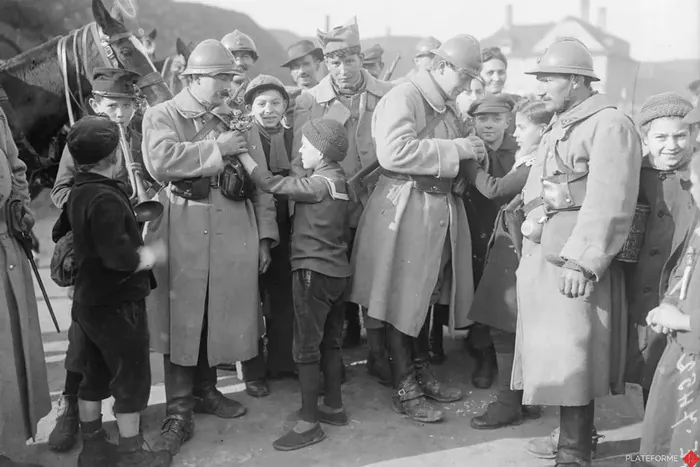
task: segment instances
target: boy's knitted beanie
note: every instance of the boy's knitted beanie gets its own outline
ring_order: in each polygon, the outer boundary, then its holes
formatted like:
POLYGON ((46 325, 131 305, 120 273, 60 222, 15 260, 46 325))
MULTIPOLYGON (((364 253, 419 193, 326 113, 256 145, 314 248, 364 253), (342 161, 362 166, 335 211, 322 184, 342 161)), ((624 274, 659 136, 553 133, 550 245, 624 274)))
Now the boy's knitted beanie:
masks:
POLYGON ((693 105, 689 101, 678 94, 673 92, 666 92, 649 97, 643 104, 637 119, 639 128, 656 119, 664 117, 678 117, 683 118, 693 109, 693 105))
POLYGON ((327 119, 314 119, 306 123, 302 128, 302 135, 330 161, 340 162, 345 158, 348 150, 348 139, 344 126, 335 120, 327 119))

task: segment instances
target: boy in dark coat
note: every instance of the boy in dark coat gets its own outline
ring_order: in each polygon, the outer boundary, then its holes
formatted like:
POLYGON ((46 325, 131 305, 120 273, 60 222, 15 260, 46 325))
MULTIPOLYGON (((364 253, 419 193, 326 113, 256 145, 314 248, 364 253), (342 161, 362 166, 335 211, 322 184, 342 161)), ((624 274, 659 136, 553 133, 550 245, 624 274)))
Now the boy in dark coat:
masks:
POLYGON ((259 187, 268 192, 287 196, 296 203, 291 248, 291 258, 295 317, 294 322, 293 355, 298 368, 302 399, 302 407, 298 414, 299 420, 294 428, 273 443, 275 449, 286 451, 297 449, 322 441, 326 436, 318 422, 345 426, 349 420, 343 408, 341 392, 341 350, 344 315, 344 294, 351 271, 347 255, 349 232, 349 202, 344 172, 340 164, 348 151, 348 142, 344 127, 338 122, 328 119, 314 119, 305 124, 302 130, 301 160, 304 168, 314 170, 310 176, 301 178, 277 175, 260 168, 247 153, 238 157, 259 187), (324 376, 325 390, 324 404, 317 407, 321 368, 324 376))
POLYGON ((168 451, 154 452, 145 450, 139 428, 140 414, 148 405, 151 378, 149 354, 149 336, 145 306, 145 299, 154 284, 150 270, 157 262, 165 259, 165 248, 163 244, 144 246, 138 223, 122 183, 114 179, 116 152, 120 139, 120 131, 117 124, 104 116, 84 117, 74 125, 68 135, 67 144, 76 166, 75 184, 68 197, 66 214, 73 233, 77 271, 71 316, 85 337, 83 378, 79 389, 78 400, 83 447, 78 460, 79 467, 106 464, 121 467, 154 467, 169 466, 173 459, 168 451), (101 419, 102 400, 114 395, 114 408, 120 435, 118 448, 107 442, 101 419))
MULTIPOLYGON (((650 311, 646 318, 648 324, 655 332, 668 335, 668 342, 656 369, 651 388, 644 418, 640 451, 640 456, 680 456, 689 465, 694 465, 700 453, 700 421, 697 416, 700 411, 700 324, 700 269, 698 261, 700 249, 700 229, 689 230, 682 245, 675 250, 668 261, 664 277, 668 277, 666 293, 659 306, 650 311)), ((695 157, 690 160, 692 195, 696 205, 700 207, 700 159, 695 157)), ((696 109, 684 118, 685 123, 695 124, 700 123, 700 112, 696 109)), ((678 465, 678 461, 674 462, 669 461, 667 465, 678 465)))

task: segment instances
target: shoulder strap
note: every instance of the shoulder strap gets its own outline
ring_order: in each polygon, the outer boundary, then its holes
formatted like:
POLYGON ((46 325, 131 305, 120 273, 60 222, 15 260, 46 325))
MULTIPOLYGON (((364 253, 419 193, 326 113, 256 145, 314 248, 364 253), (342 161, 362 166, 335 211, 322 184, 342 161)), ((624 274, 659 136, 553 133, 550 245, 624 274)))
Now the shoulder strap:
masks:
POLYGON ((221 123, 220 119, 216 115, 212 113, 209 118, 205 125, 196 133, 191 142, 198 142, 202 140, 221 123))

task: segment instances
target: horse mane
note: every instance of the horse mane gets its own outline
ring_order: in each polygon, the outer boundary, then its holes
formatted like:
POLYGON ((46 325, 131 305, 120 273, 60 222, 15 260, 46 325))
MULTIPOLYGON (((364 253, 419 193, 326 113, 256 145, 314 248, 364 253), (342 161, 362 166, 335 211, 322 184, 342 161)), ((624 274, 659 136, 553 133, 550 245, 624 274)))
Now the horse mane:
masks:
POLYGON ((23 52, 3 62, 0 66, 0 72, 7 72, 13 74, 14 69, 26 64, 27 58, 33 58, 35 63, 42 60, 37 60, 38 57, 44 57, 48 55, 51 56, 56 50, 58 42, 61 38, 61 36, 57 36, 48 41, 33 48, 23 52))

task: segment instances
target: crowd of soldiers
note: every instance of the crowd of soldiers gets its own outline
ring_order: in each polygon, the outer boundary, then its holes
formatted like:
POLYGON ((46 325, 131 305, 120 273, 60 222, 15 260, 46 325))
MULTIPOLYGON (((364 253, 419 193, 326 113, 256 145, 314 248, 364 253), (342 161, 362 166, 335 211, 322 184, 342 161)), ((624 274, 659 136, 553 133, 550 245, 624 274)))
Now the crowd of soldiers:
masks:
MULTIPOLYGON (((245 415, 246 407, 217 390, 217 371, 241 362, 246 391, 253 398, 270 395, 269 378, 298 377, 302 399, 295 426, 272 444, 277 450, 290 451, 321 442, 326 436, 320 424, 347 425, 348 417, 340 389, 345 377, 341 348, 357 346, 364 325, 368 346, 367 371, 392 391, 392 409, 418 422, 435 423, 446 417, 440 404, 461 400, 464 392, 437 379, 430 366, 444 362, 443 330, 470 329, 465 344, 475 363, 471 383, 481 389, 498 382, 497 399, 470 422, 474 429, 498 429, 542 416, 540 406, 559 406, 560 424, 550 436, 527 445, 533 455, 554 460, 556 466, 590 466, 596 450, 594 399, 624 392, 626 382, 642 385, 646 410, 639 461, 698 450, 700 322, 697 263, 700 160, 695 158, 700 110, 672 91, 648 98, 633 121, 593 88, 598 80, 588 48, 575 38, 556 39, 529 73, 540 83, 536 99, 504 93, 509 61, 498 48, 482 48, 474 37, 460 34, 443 42, 429 36, 417 45, 413 71, 394 82, 380 79, 384 66, 381 46, 362 51, 357 23, 317 33, 321 48, 308 39, 289 46, 287 67, 297 86, 289 87, 270 75, 246 76, 259 57, 253 39, 239 31, 197 44, 182 74, 186 87, 170 100, 152 107, 136 120, 136 73, 106 68, 94 70, 92 107, 97 116, 84 117, 71 128, 51 200, 63 211, 52 233, 57 245, 52 274, 71 287, 73 303, 64 392, 49 446, 58 453, 71 450, 81 433, 80 466, 166 466, 195 432, 195 412, 229 419, 245 415), (166 401, 159 446, 144 447, 139 415, 147 406, 150 390, 149 349, 163 355, 166 401), (156 218, 142 218, 132 212, 130 170, 139 175, 164 211, 156 218), (101 401, 112 395, 119 432, 119 445, 110 444, 102 427, 101 401), (322 64, 329 74, 317 81, 322 64)), ((5 352, 24 355, 16 364, 18 385, 30 385, 33 401, 2 395, 0 454, 30 436, 50 405, 31 277, 11 232, 34 224, 22 165, 6 124, 0 134, 0 200, 6 207, 0 226, 2 285, 10 312, 0 320, 33 348, 2 339, 5 352), (22 419, 27 430, 6 429, 22 419)), ((28 466, 0 455, 0 466, 28 466)))

